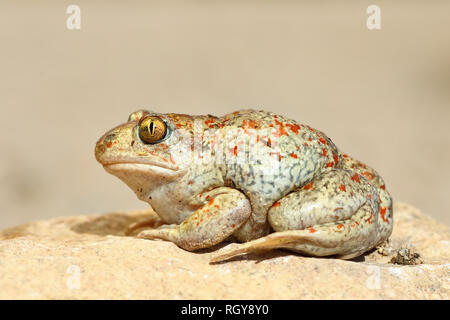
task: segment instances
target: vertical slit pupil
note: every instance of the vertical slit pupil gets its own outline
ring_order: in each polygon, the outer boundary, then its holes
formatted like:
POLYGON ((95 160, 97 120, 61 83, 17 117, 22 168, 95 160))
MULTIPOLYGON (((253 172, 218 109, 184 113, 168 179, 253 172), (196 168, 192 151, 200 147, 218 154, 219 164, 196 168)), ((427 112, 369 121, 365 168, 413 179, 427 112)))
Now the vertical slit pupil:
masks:
POLYGON ((152 135, 153 137, 155 129, 154 127, 154 123, 155 122, 151 121, 149 127, 150 135, 152 135))

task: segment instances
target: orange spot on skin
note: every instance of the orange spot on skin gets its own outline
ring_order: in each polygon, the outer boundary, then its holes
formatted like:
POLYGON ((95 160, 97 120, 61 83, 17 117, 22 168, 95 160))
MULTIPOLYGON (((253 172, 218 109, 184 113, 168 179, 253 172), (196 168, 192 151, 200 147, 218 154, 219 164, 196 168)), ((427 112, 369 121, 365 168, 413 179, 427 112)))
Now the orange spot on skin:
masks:
POLYGON ((193 183, 193 181, 191 179, 189 182, 188 180, 188 185, 192 185, 193 183))
POLYGON ((258 143, 260 138, 259 134, 258 136, 257 134, 257 138, 256 142, 258 143))
POLYGON ((360 226, 358 225, 360 225, 359 222, 355 221, 356 225, 360 226))
POLYGON ((113 142, 109 141, 108 141, 106 145, 107 145, 108 149, 109 148, 113 145, 113 142))
POLYGON ((371 212, 371 214, 369 218, 367 220, 368 223, 371 224, 372 224, 373 212, 371 212))
POLYGON ((277 136, 281 136, 284 135, 288 136, 288 132, 286 130, 284 126, 284 124, 277 120, 275 120, 275 122, 279 127, 277 132, 276 133, 277 136))
POLYGON ((271 145, 271 140, 272 139, 268 138, 267 143, 270 148, 272 144, 271 145))
POLYGON ((339 160, 339 158, 337 154, 335 153, 333 153, 333 158, 336 165, 338 164, 339 160))
POLYGON ((327 163, 327 167, 333 167, 334 163, 332 160, 331 162, 327 163))
POLYGON ((317 230, 312 227, 309 227, 308 230, 310 233, 315 233, 317 230))
POLYGON ((315 183, 311 182, 307 184, 303 187, 304 190, 308 190, 313 188, 314 184, 315 183))
POLYGON ((216 209, 220 209, 220 206, 218 205, 214 205, 214 206, 216 209))
POLYGON ((374 179, 374 175, 371 173, 367 171, 363 171, 365 172, 360 173, 367 178, 369 180, 370 180, 374 179))
POLYGON ((351 181, 352 180, 358 183, 361 183, 360 179, 357 173, 356 173, 351 177, 351 181))
POLYGON ((387 211, 386 207, 380 207, 380 213, 382 220, 386 223, 388 223, 389 222, 387 218, 385 217, 386 213, 386 209, 387 211))
POLYGON ((258 129, 259 127, 258 123, 254 120, 249 120, 248 125, 248 127, 254 129, 258 129))
POLYGON ((292 153, 291 152, 290 157, 297 159, 298 157, 296 154, 292 153))
POLYGON ((307 147, 309 147, 309 146, 305 141, 304 145, 307 147))
POLYGON ((290 128, 290 130, 296 134, 298 134, 300 127, 300 126, 296 124, 292 125, 294 124, 286 124, 286 126, 290 128))
POLYGON ((326 144, 327 144, 327 142, 324 138, 320 137, 319 141, 321 142, 319 143, 326 144))
POLYGON ((346 154, 343 154, 341 155, 345 158, 346 158, 350 157, 346 154))
POLYGON ((341 184, 339 187, 340 191, 345 192, 346 192, 346 188, 344 184, 341 184))
POLYGON ((343 224, 339 224, 337 227, 337 229, 341 229, 345 226, 343 224))
POLYGON ((277 201, 271 206, 273 207, 277 207, 281 205, 282 204, 278 201, 277 201))
POLYGON ((237 153, 237 146, 235 146, 233 150, 233 153, 236 157, 237 153))
POLYGON ((210 200, 208 204, 209 205, 211 206, 214 202, 215 199, 214 198, 210 200))
POLYGON ((383 190, 385 190, 385 185, 381 185, 380 188, 383 190))
POLYGON ((235 228, 235 224, 232 224, 232 228, 235 228))
POLYGON ((325 157, 327 156, 328 152, 326 149, 322 149, 322 156, 325 157))

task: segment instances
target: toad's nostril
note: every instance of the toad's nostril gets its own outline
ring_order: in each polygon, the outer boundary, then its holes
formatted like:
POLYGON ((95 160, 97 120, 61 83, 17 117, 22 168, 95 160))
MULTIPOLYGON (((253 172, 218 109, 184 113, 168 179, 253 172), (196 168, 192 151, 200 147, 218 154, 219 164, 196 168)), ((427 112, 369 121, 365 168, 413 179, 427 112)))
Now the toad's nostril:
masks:
POLYGON ((107 142, 115 139, 116 138, 116 134, 115 133, 112 133, 108 134, 106 137, 105 135, 104 141, 107 142))

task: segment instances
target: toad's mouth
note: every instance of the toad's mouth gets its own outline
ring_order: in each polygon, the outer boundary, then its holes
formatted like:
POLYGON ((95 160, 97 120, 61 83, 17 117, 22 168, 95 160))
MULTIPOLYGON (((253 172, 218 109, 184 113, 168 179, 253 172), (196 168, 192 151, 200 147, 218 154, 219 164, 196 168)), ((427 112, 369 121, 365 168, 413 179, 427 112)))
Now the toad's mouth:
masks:
POLYGON ((178 166, 167 163, 151 162, 135 162, 119 161, 117 162, 106 163, 102 165, 106 171, 127 171, 144 172, 155 171, 171 173, 175 173, 181 170, 178 166))

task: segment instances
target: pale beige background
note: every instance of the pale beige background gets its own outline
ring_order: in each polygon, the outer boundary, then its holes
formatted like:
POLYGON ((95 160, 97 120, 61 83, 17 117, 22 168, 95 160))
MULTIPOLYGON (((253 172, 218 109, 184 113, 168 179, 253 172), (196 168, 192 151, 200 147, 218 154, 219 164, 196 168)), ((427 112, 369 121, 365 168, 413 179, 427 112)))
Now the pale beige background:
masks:
POLYGON ((10 0, 0 3, 0 104, 1 108, 0 133, 0 228, 28 221, 59 216, 146 208, 122 182, 106 173, 94 159, 93 150, 96 139, 108 129, 126 120, 131 111, 144 107, 164 112, 203 113, 222 114, 243 107, 263 108, 281 113, 326 132, 341 149, 375 167, 384 177, 394 199, 410 202, 441 221, 450 224, 448 209, 450 193, 450 1, 356 1, 346 2, 242 1, 124 2, 88 1, 21 2, 10 0), (66 29, 66 6, 77 3, 82 9, 82 28, 78 32, 66 29), (382 31, 369 31, 366 27, 366 9, 369 4, 378 4, 382 10, 382 31))

